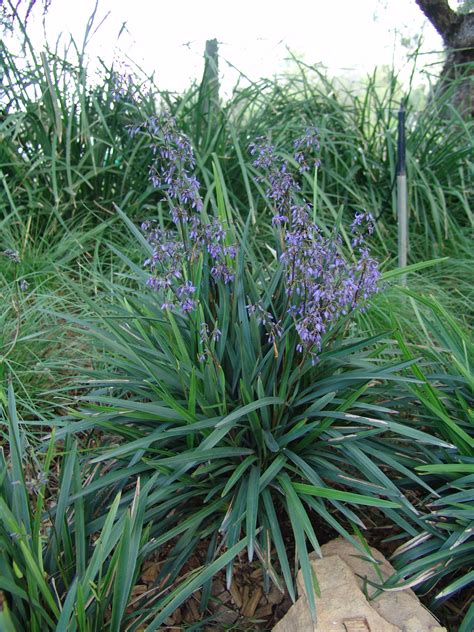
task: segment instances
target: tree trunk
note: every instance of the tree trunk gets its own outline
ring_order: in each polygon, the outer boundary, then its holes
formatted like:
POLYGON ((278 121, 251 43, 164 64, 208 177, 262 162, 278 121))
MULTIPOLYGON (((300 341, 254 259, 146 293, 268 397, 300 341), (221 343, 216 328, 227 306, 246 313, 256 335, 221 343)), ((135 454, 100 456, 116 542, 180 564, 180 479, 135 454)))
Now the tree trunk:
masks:
POLYGON ((204 115, 211 116, 213 110, 217 110, 219 106, 219 87, 218 64, 218 44, 217 39, 206 40, 204 57, 205 63, 203 77, 200 90, 204 115))
POLYGON ((459 13, 451 9, 447 0, 416 0, 417 4, 442 38, 446 51, 447 56, 440 77, 440 81, 436 92, 444 94, 454 80, 457 84, 451 103, 465 116, 474 118, 474 11, 465 14, 459 13))

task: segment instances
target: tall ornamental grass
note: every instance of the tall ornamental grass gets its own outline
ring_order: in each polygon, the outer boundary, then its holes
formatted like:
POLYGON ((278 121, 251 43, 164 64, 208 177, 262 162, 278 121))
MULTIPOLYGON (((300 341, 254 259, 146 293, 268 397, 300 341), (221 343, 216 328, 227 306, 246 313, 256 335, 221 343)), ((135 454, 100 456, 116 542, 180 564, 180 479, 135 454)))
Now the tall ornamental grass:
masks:
POLYGON ((0 627, 6 632, 39 631, 74 632, 99 632, 105 629, 118 632, 127 618, 125 611, 143 559, 148 534, 143 522, 146 498, 153 484, 153 477, 141 488, 139 479, 135 483, 132 502, 120 512, 121 492, 116 492, 109 507, 109 496, 87 496, 101 477, 101 472, 94 468, 86 469, 80 455, 82 446, 70 437, 60 446, 53 435, 41 445, 31 441, 18 416, 13 388, 10 383, 6 404, 0 403, 0 425, 7 428, 6 443, 0 449, 0 589, 2 596, 0 611, 0 627), (97 521, 98 513, 103 518, 97 521))
MULTIPOLYGON (((413 85, 404 90, 395 73, 379 71, 360 82, 339 81, 294 59, 292 71, 277 81, 263 80, 254 84, 238 86, 230 98, 208 109, 209 87, 205 82, 180 95, 166 93, 138 72, 125 74, 118 64, 93 74, 88 67, 85 49, 70 41, 67 52, 46 49, 39 55, 23 30, 24 50, 19 57, 8 46, 8 39, 0 44, 0 62, 3 75, 0 126, 0 171, 2 182, 0 214, 24 226, 32 238, 47 236, 49 241, 58 240, 74 226, 94 224, 110 216, 113 203, 127 209, 128 216, 143 218, 160 200, 152 186, 143 187, 151 157, 145 143, 131 139, 127 128, 141 118, 157 116, 166 108, 174 114, 178 126, 193 142, 200 181, 212 188, 214 164, 223 172, 229 204, 245 218, 250 214, 265 234, 265 227, 271 220, 271 211, 256 193, 252 183, 255 172, 246 150, 249 140, 267 134, 291 156, 290 138, 301 136, 306 126, 317 122, 319 137, 325 148, 324 168, 318 175, 319 206, 322 223, 333 223, 342 204, 359 212, 370 208, 377 222, 377 238, 372 246, 383 257, 396 255, 395 177, 397 112, 403 100, 407 110, 407 161, 412 242, 411 261, 457 251, 457 242, 465 240, 474 225, 470 203, 470 148, 472 144, 472 123, 461 118, 449 105, 449 93, 442 103, 425 104, 413 85)), ((303 181, 304 193, 310 197, 314 188, 313 173, 308 173, 303 181)))
MULTIPOLYGON (((471 234, 474 225, 470 199, 472 191, 471 172, 472 121, 464 120, 448 104, 458 85, 453 83, 444 100, 427 104, 413 84, 404 89, 395 72, 380 69, 364 80, 353 81, 330 78, 319 70, 294 60, 292 71, 277 81, 264 80, 246 87, 239 87, 208 123, 212 128, 204 139, 194 117, 199 101, 191 90, 182 100, 170 105, 184 131, 191 137, 198 148, 198 162, 211 172, 213 158, 218 157, 225 177, 230 202, 246 217, 249 212, 258 223, 271 221, 271 211, 256 199, 251 185, 254 171, 246 156, 246 147, 250 139, 270 133, 273 140, 291 155, 291 139, 300 135, 308 122, 317 125, 320 140, 324 147, 324 167, 318 174, 319 209, 324 222, 331 223, 337 217, 341 204, 359 211, 370 208, 377 220, 379 243, 374 244, 381 256, 396 255, 396 201, 397 113, 402 103, 406 107, 407 168, 409 192, 410 230, 412 238, 411 261, 456 252, 456 243, 465 241, 458 231, 461 226, 471 234)), ((305 193, 311 197, 314 185, 312 172, 303 180, 305 193)))

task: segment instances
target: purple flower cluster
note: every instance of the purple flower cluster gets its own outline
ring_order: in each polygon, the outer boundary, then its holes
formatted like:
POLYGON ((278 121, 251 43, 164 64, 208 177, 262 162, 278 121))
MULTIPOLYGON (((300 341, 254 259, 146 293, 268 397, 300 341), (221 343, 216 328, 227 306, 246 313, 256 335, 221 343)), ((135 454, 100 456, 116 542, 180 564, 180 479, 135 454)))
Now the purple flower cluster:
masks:
POLYGON ((126 69, 122 68, 119 70, 112 70, 110 77, 110 93, 113 100, 117 102, 120 101, 122 102, 135 103, 134 93, 135 89, 133 78, 129 72, 126 69))
POLYGON ((5 249, 1 254, 6 257, 11 261, 14 263, 18 264, 22 263, 19 255, 18 252, 11 249, 5 249))
POLYGON ((147 118, 144 123, 128 128, 132 137, 141 131, 146 133, 151 138, 149 145, 152 152, 153 158, 149 168, 149 178, 154 188, 163 190, 169 203, 173 222, 178 225, 193 220, 193 211, 202 211, 203 203, 199 192, 200 183, 193 173, 195 162, 193 150, 189 139, 177 129, 175 118, 164 112, 161 116, 147 118))
POLYGON ((221 337, 222 333, 218 328, 216 323, 211 331, 207 323, 202 323, 200 331, 200 342, 203 349, 202 351, 198 353, 198 360, 203 363, 206 359, 206 357, 212 355, 212 343, 218 342, 221 337))
POLYGON ((227 263, 228 259, 234 259, 236 255, 236 248, 231 245, 225 245, 227 236, 225 231, 216 219, 209 223, 191 222, 191 228, 188 234, 189 239, 185 241, 173 231, 160 229, 154 221, 143 222, 141 228, 152 248, 151 256, 143 263, 152 273, 147 282, 149 287, 161 293, 164 298, 161 309, 179 308, 184 312, 192 311, 196 306, 196 288, 188 279, 190 270, 202 255, 206 255, 209 263, 211 276, 216 281, 222 281, 226 284, 233 280, 234 274, 227 263))
MULTIPOLYGON (((300 191, 300 186, 287 160, 277 154, 275 147, 263 136, 249 146, 250 154, 255 156, 253 164, 256 168, 265 170, 268 187, 266 191, 266 197, 274 203, 274 214, 272 220, 273 226, 279 226, 289 221, 293 197, 296 192, 300 191)), ((298 166, 298 170, 301 174, 310 169, 308 155, 320 150, 317 135, 317 130, 312 127, 307 129, 305 135, 294 142, 294 153, 293 157, 298 166)), ((319 161, 314 158, 313 165, 319 165, 319 161)))
MULTIPOLYGON (((380 275, 377 261, 371 257, 366 244, 366 237, 374 232, 374 221, 369 213, 357 213, 352 224, 352 257, 343 257, 341 237, 335 232, 328 238, 311 219, 313 208, 302 200, 300 177, 319 163, 314 153, 320 150, 316 130, 310 127, 303 136, 295 141, 293 159, 282 156, 268 140, 261 138, 249 148, 256 168, 265 172, 258 179, 267 182, 266 197, 273 205, 273 225, 278 226, 281 248, 280 258, 287 301, 282 313, 272 313, 259 304, 246 306, 248 311, 266 331, 268 341, 274 344, 292 322, 298 337, 297 350, 309 354, 315 362, 322 349, 323 339, 343 317, 358 309, 364 309, 368 298, 377 291, 380 275)), ((153 186, 162 190, 170 210, 171 221, 175 226, 171 228, 149 221, 142 224, 142 229, 151 247, 151 255, 144 263, 151 273, 147 284, 159 293, 162 309, 178 308, 185 313, 196 309, 199 292, 192 281, 196 264, 207 266, 211 279, 228 285, 234 278, 232 260, 236 258, 236 248, 229 241, 229 234, 217 219, 205 217, 199 182, 193 173, 196 163, 189 139, 178 130, 174 118, 165 113, 131 129, 131 134, 145 133, 149 138, 153 159, 150 169, 150 180, 153 186)), ((200 334, 200 360, 204 361, 221 334, 216 325, 211 333, 208 324, 203 324, 200 334)))
MULTIPOLYGON (((312 206, 307 203, 295 203, 295 194, 301 190, 296 177, 291 171, 288 162, 278 156, 275 149, 266 141, 250 145, 250 152, 255 155, 254 166, 266 169, 269 188, 266 193, 267 197, 274 202, 274 213, 273 224, 282 227, 282 252, 279 258, 285 269, 285 287, 289 304, 288 311, 292 316, 299 339, 297 348, 300 352, 307 351, 315 361, 322 348, 323 336, 333 329, 339 319, 357 308, 363 309, 368 298, 377 291, 380 274, 377 261, 371 257, 365 242, 366 236, 374 231, 374 222, 370 214, 362 213, 356 215, 352 225, 353 238, 352 245, 355 260, 348 260, 342 254, 341 236, 335 233, 326 238, 311 219, 312 206)), ((304 137, 295 141, 295 159, 301 173, 310 169, 308 153, 319 147, 315 131, 312 127, 306 133, 304 137)), ((264 320, 258 312, 258 308, 251 308, 265 327, 275 320, 272 315, 266 315, 264 320)))
MULTIPOLYGON (((319 151, 320 147, 317 129, 313 127, 308 127, 304 136, 294 141, 294 158, 299 166, 299 172, 303 173, 311 169, 308 159, 308 152, 313 153, 315 151, 319 151)), ((320 165, 319 160, 315 159, 314 164, 315 167, 320 165)))
POLYGON ((249 316, 254 315, 258 323, 264 326, 267 331, 267 340, 272 343, 282 335, 283 331, 281 323, 281 320, 275 321, 274 315, 264 309, 260 302, 255 304, 250 304, 246 306, 247 312, 249 316))
POLYGON ((179 307, 184 313, 196 308, 196 289, 189 280, 191 267, 202 256, 209 265, 212 279, 228 284, 235 278, 230 263, 236 256, 236 247, 230 244, 227 232, 216 218, 205 221, 202 216, 203 202, 199 192, 200 183, 193 173, 195 158, 189 139, 177 129, 175 119, 166 113, 158 117, 149 118, 144 124, 131 128, 132 137, 142 131, 149 135, 153 159, 150 169, 150 180, 153 186, 162 190, 169 205, 172 222, 176 225, 176 230, 166 230, 158 227, 155 222, 143 222, 142 229, 152 248, 152 255, 143 263, 152 273, 147 285, 158 291, 162 291, 164 298, 162 308, 179 307))
MULTIPOLYGON (((358 234, 359 253, 355 262, 349 261, 341 254, 341 236, 335 234, 328 238, 322 235, 317 226, 310 221, 307 211, 296 206, 293 211, 291 224, 284 232, 284 248, 280 258, 285 266, 286 289, 290 302, 290 309, 295 321, 295 325, 300 341, 298 345, 298 351, 306 350, 315 356, 321 351, 323 335, 332 329, 339 319, 359 307, 363 309, 363 305, 369 296, 378 290, 378 282, 380 275, 377 262, 370 257, 368 250, 359 240, 364 238, 358 234)), ((367 221, 372 221, 369 215, 367 221)))

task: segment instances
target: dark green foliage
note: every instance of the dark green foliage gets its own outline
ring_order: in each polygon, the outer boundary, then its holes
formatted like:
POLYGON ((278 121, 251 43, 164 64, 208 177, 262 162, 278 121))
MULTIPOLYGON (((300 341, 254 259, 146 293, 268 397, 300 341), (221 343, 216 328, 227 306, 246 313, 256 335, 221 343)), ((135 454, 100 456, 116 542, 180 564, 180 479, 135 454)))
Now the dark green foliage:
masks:
POLYGON ((474 623, 474 610, 469 605, 469 588, 474 580, 473 494, 474 470, 474 378, 472 368, 474 364, 474 345, 471 337, 438 302, 421 298, 411 292, 406 292, 420 305, 419 317, 429 344, 421 348, 412 347, 413 351, 398 336, 404 355, 409 358, 416 349, 421 358, 411 370, 422 382, 411 387, 416 397, 417 416, 438 435, 448 437, 458 450, 431 450, 427 464, 417 466, 417 470, 435 491, 425 500, 428 511, 423 519, 426 524, 425 530, 401 547, 394 555, 398 573, 388 581, 388 587, 409 585, 421 587, 435 598, 431 604, 434 609, 463 589, 468 598, 464 600, 464 618, 460 630, 468 632, 474 623))
MULTIPOLYGON (((93 373, 92 391, 83 399, 91 404, 74 415, 78 420, 57 431, 60 438, 75 432, 108 431, 92 463, 111 463, 111 477, 127 482, 135 467, 144 480, 158 472, 157 489, 148 499, 146 517, 153 521, 154 547, 173 541, 178 553, 165 569, 176 577, 202 538, 215 533, 226 548, 233 550, 245 534, 249 559, 258 556, 270 578, 295 596, 292 577, 295 570, 286 548, 294 546, 308 587, 312 585, 307 549, 319 551, 318 525, 326 524, 360 546, 352 535, 352 524, 364 528, 358 506, 378 507, 413 536, 421 526, 414 507, 400 491, 399 480, 407 478, 415 485, 423 487, 421 478, 409 471, 427 454, 422 445, 451 445, 407 424, 399 423, 386 392, 389 384, 402 385, 409 379, 398 374, 412 362, 394 362, 376 352, 385 336, 363 339, 352 334, 345 340, 343 328, 337 329, 327 338, 318 364, 296 352, 295 332, 289 327, 274 345, 246 308, 249 299, 281 314, 278 302, 285 303, 279 267, 261 265, 247 232, 240 244, 235 285, 212 287, 208 269, 197 264, 189 279, 199 290, 200 309, 185 316, 162 310, 157 295, 145 289, 114 286, 118 305, 110 314, 98 313, 103 326, 90 326, 90 332, 107 351, 114 370, 93 373), (203 349, 200 334, 203 322, 221 327, 223 336, 203 349), (204 350, 205 360, 198 359, 204 350)), ((144 283, 146 274, 134 266, 138 280, 144 283)), ((228 583, 232 577, 232 557, 227 566, 228 583)), ((132 232, 139 236, 132 223, 121 213, 132 232)))

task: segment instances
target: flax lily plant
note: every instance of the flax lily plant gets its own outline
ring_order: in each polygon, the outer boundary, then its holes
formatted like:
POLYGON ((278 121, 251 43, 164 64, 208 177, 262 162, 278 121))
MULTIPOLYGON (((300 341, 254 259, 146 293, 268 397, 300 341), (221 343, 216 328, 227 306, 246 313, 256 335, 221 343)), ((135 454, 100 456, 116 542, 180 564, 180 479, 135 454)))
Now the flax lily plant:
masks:
MULTIPOLYGON (((415 536, 418 511, 400 491, 396 481, 402 477, 427 487, 411 469, 418 455, 418 445, 450 445, 398 421, 385 385, 415 379, 398 375, 410 362, 382 362, 374 352, 385 336, 359 338, 351 320, 356 310, 367 309, 370 296, 379 289, 378 263, 370 257, 366 237, 372 231, 370 215, 357 215, 354 219, 351 256, 344 256, 337 225, 329 237, 322 235, 312 218, 314 209, 300 195, 297 173, 311 168, 316 141, 314 129, 295 142, 295 157, 289 162, 262 138, 250 147, 259 173, 257 185, 275 207, 275 241, 263 252, 252 238, 250 223, 238 222, 225 202, 225 186, 216 168, 213 197, 203 195, 193 172, 192 146, 168 115, 133 128, 132 134, 146 134, 155 157, 149 176, 165 195, 158 215, 137 228, 120 209, 119 214, 144 253, 144 267, 116 251, 130 267, 134 279, 113 287, 118 301, 112 314, 99 313, 96 323, 83 323, 107 352, 116 372, 94 372, 80 409, 72 412, 77 421, 57 431, 62 439, 74 432, 100 432, 101 441, 91 462, 108 467, 101 484, 123 491, 121 503, 130 502, 135 477, 155 481, 146 501, 145 521, 151 524, 148 553, 165 544, 173 548, 157 579, 174 581, 202 539, 208 542, 207 574, 188 581, 180 591, 170 591, 146 629, 154 631, 177 606, 219 568, 225 566, 228 586, 232 581, 234 559, 244 551, 251 562, 256 556, 262 563, 267 584, 271 580, 295 599, 294 574, 301 567, 314 616, 317 583, 310 566, 309 551, 320 552, 318 529, 325 523, 366 553, 353 533, 365 527, 360 508, 375 507, 415 536)), ((101 489, 99 480, 90 492, 101 489)), ((206 589, 201 607, 206 608, 206 589)))

